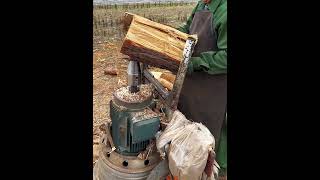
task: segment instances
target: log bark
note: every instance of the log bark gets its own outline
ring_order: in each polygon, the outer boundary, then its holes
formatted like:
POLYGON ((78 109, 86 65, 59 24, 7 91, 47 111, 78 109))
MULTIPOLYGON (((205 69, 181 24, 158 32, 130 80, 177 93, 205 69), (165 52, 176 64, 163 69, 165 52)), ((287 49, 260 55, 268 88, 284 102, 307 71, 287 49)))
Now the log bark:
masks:
POLYGON ((187 39, 190 38, 197 40, 197 35, 189 35, 185 33, 179 31, 171 27, 158 23, 152 21, 140 16, 134 14, 126 13, 123 21, 124 23, 124 29, 128 30, 123 42, 121 49, 121 53, 125 54, 129 56, 131 60, 135 60, 149 65, 165 69, 175 72, 177 71, 181 62, 183 58, 183 50, 187 39))

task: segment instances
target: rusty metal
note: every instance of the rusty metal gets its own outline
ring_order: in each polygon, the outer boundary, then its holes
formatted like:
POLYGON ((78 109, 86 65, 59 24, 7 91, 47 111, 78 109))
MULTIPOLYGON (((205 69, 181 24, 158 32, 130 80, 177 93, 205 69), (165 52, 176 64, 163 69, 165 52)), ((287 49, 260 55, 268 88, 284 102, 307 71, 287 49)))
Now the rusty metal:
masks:
POLYGON ((168 159, 165 159, 161 161, 151 172, 147 179, 148 180, 162 180, 166 179, 167 175, 171 174, 170 173, 168 161, 168 159))
POLYGON ((155 89, 168 108, 167 109, 168 113, 168 117, 170 120, 173 113, 177 108, 178 103, 181 91, 185 77, 187 72, 188 64, 192 54, 194 46, 195 46, 196 42, 196 40, 189 38, 186 42, 185 47, 183 53, 183 59, 180 64, 175 80, 172 91, 169 93, 157 79, 151 74, 147 68, 147 66, 144 66, 143 71, 144 81, 146 80, 152 84, 154 85, 155 89))
POLYGON ((145 160, 147 160, 150 154, 151 154, 156 151, 156 144, 154 140, 152 140, 150 144, 147 146, 145 150, 138 155, 138 158, 145 160))
POLYGON ((107 137, 108 141, 109 142, 111 147, 111 151, 109 153, 113 152, 115 149, 116 149, 114 144, 113 141, 110 131, 110 122, 107 122, 106 125, 106 129, 105 133, 107 137))
MULTIPOLYGON (((180 64, 172 90, 168 98, 166 103, 169 105, 171 111, 175 111, 177 108, 178 103, 180 95, 181 90, 184 82, 185 76, 187 72, 188 64, 192 54, 195 43, 195 40, 193 39, 188 39, 186 42, 185 47, 183 53, 183 60, 180 64)), ((173 112, 169 113, 172 114, 172 113, 173 112)))
POLYGON ((141 66, 142 77, 141 80, 142 80, 142 84, 146 84, 149 83, 147 79, 143 76, 144 71, 148 69, 148 65, 143 63, 141 63, 142 68, 141 66))
POLYGON ((149 161, 148 165, 145 165, 145 160, 141 159, 136 156, 125 156, 120 154, 115 151, 111 152, 113 153, 108 154, 108 151, 101 151, 103 152, 99 154, 105 162, 106 163, 112 168, 115 170, 125 173, 140 173, 151 170, 155 167, 160 160, 160 157, 158 153, 150 154, 147 160, 149 161), (126 166, 123 165, 123 161, 124 162, 126 161, 128 165, 126 166))
POLYGON ((167 99, 167 98, 169 95, 168 91, 164 88, 158 80, 150 73, 148 69, 144 69, 144 77, 152 84, 153 84, 156 90, 163 99, 167 99))
POLYGON ((114 151, 110 153, 111 147, 107 145, 101 145, 101 148, 98 161, 96 163, 94 169, 94 175, 96 180, 117 180, 115 179, 124 180, 128 180, 132 179, 139 180, 146 180, 153 168, 160 162, 160 157, 158 152, 154 152, 148 156, 148 159, 141 159, 135 156, 125 156, 118 153, 114 151), (126 162, 126 164, 123 163, 126 162))

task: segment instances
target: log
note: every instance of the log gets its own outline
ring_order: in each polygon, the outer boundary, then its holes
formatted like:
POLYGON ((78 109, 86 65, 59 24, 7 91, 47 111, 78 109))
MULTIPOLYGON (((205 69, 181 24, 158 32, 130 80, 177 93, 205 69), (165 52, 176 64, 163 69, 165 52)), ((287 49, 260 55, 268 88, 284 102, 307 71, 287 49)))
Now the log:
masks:
POLYGON ((163 72, 151 71, 151 73, 154 77, 156 79, 160 82, 160 84, 166 88, 171 91, 173 88, 174 81, 175 79, 175 75, 171 74, 173 73, 163 72))
POLYGON ((149 65, 165 69, 175 72, 177 71, 181 62, 183 58, 183 50, 187 39, 189 38, 193 39, 197 42, 197 35, 189 35, 185 33, 179 31, 169 26, 154 22, 143 17, 130 13, 126 13, 123 21, 125 30, 128 30, 123 42, 121 49, 121 53, 130 56, 130 60, 135 60, 149 65))
POLYGON ((175 75, 173 74, 164 72, 164 74, 163 72, 160 76, 160 78, 162 78, 172 83, 173 85, 175 80, 175 75))
POLYGON ((164 72, 151 71, 149 72, 155 77, 153 78, 159 79, 163 73, 164 72))
POLYGON ((159 78, 158 81, 166 88, 171 91, 173 88, 173 84, 169 81, 165 80, 167 79, 159 78))

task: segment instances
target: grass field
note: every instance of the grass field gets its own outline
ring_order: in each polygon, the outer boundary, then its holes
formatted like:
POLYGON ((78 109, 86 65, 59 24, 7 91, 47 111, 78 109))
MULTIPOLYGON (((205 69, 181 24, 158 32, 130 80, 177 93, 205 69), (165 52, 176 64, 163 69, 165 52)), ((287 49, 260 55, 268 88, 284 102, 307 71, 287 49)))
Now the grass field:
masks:
POLYGON ((103 123, 110 120, 109 115, 109 102, 112 97, 112 93, 118 88, 126 85, 126 77, 127 61, 123 58, 127 57, 119 53, 123 37, 125 36, 125 32, 122 31, 122 26, 121 21, 125 12, 129 12, 143 16, 151 20, 174 27, 176 28, 184 23, 195 5, 194 3, 153 3, 114 5, 98 5, 94 6, 93 17, 93 96, 93 132, 94 136, 93 141, 93 163, 98 159, 98 145, 101 133, 98 127, 103 123), (109 75, 104 72, 108 69, 113 69, 117 71, 118 75, 109 75))
POLYGON ((185 22, 187 18, 190 14, 194 5, 193 3, 166 3, 156 4, 152 3, 148 4, 142 3, 144 4, 116 5, 94 6, 93 17, 93 26, 94 46, 96 42, 110 41, 111 42, 117 41, 121 41, 124 35, 125 35, 121 27, 121 21, 123 16, 125 12, 129 12, 143 16, 153 21, 168 25, 173 27, 177 27, 181 25, 185 22))

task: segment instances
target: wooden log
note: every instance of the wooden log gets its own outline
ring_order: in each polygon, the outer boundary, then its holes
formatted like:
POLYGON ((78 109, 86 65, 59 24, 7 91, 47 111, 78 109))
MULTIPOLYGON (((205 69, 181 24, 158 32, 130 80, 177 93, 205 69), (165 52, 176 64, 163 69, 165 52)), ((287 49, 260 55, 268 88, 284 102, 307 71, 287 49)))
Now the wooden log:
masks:
POLYGON ((175 72, 177 71, 181 62, 183 58, 183 50, 187 39, 190 38, 197 40, 197 35, 189 35, 185 33, 179 31, 171 27, 158 23, 152 21, 140 16, 130 13, 126 13, 123 20, 124 24, 124 29, 128 30, 123 42, 121 49, 121 53, 125 54, 129 56, 131 60, 135 60, 149 65, 165 69, 175 72))
POLYGON ((171 91, 173 88, 173 84, 169 81, 165 80, 167 79, 159 78, 158 81, 166 88, 171 91))
POLYGON ((172 83, 173 84, 175 80, 175 75, 173 74, 164 72, 164 74, 163 72, 160 76, 160 78, 162 78, 172 83))
POLYGON ((157 79, 159 79, 163 73, 164 72, 150 71, 151 74, 157 79))
POLYGON ((162 85, 163 86, 169 90, 171 91, 173 88, 174 81, 175 79, 175 75, 172 74, 167 72, 163 72, 151 71, 151 73, 162 85))

